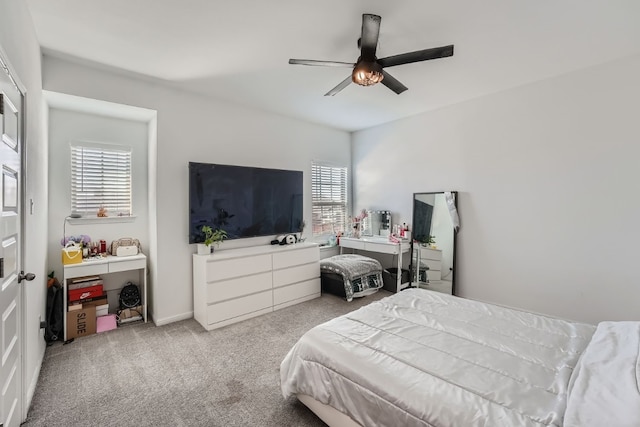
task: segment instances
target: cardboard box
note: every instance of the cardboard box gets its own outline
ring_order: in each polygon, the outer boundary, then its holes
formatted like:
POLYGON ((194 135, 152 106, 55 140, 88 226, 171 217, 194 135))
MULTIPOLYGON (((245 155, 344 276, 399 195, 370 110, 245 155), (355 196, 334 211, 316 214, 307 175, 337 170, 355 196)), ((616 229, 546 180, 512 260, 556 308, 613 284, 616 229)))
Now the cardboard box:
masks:
POLYGON ((103 292, 103 285, 96 285, 92 286, 78 289, 69 289, 69 293, 68 295, 69 301, 80 301, 99 296, 101 296, 103 292))
POLYGON ((106 294, 104 294, 99 296, 79 301, 78 303, 81 303, 84 307, 91 306, 98 306, 106 304, 108 304, 108 299, 106 294))
POLYGON ((74 301, 69 301, 68 306, 68 311, 79 310, 85 307, 91 306, 95 306, 97 307, 103 305, 108 305, 107 295, 105 294, 93 298, 89 298, 84 300, 74 301))
POLYGON ((68 281, 68 290, 77 289, 98 285, 103 283, 101 276, 84 276, 86 277, 81 277, 70 279, 68 281))
POLYGON ((79 310, 75 310, 67 313, 67 334, 66 336, 67 340, 80 337, 91 335, 96 333, 96 306, 90 306, 79 310))

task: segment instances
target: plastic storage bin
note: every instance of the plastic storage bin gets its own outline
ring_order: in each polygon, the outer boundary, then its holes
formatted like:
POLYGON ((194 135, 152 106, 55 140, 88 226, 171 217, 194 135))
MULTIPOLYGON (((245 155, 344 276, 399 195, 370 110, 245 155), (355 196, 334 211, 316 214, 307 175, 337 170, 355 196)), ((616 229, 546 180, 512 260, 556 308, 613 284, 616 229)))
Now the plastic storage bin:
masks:
MULTIPOLYGON (((396 292, 397 286, 398 268, 389 268, 384 270, 383 271, 383 287, 384 289, 392 292, 396 292)), ((409 269, 402 269, 401 274, 401 283, 409 282, 410 274, 409 269)))

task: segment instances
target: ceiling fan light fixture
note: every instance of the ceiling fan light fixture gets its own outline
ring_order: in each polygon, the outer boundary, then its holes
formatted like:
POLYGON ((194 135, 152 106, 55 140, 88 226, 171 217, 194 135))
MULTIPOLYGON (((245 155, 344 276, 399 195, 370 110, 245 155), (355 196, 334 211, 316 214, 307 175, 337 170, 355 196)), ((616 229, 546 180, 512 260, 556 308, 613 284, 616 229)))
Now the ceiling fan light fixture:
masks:
POLYGON ((357 84, 363 86, 370 86, 378 83, 382 81, 384 77, 382 72, 382 68, 377 62, 359 61, 354 68, 352 74, 352 81, 357 84))

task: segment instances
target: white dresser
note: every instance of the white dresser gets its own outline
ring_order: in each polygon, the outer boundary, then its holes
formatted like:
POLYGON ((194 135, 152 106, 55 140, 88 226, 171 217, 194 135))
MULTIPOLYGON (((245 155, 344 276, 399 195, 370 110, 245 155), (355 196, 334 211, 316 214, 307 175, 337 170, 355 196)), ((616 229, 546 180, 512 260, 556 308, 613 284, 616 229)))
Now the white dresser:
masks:
POLYGON ((291 246, 269 245, 237 249, 219 250, 210 255, 193 255, 194 317, 205 329, 210 330, 321 296, 320 273, 320 254, 319 245, 312 243, 299 243, 291 246))
POLYGON ((442 277, 441 268, 442 270, 442 250, 438 249, 435 249, 419 245, 414 245, 414 251, 416 251, 419 259, 421 262, 417 265, 422 271, 421 265, 425 265, 428 266, 427 275, 428 282, 440 281, 442 277))

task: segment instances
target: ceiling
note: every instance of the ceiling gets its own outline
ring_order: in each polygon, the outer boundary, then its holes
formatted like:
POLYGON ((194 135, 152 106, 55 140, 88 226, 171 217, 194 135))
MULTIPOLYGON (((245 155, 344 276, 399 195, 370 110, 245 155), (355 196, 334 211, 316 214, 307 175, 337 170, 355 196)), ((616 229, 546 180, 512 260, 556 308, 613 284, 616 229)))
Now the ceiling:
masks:
POLYGON ((359 130, 590 66, 638 54, 640 50, 640 3, 636 0, 538 0, 520 1, 494 0, 396 0, 279 0, 275 1, 243 0, 228 2, 205 0, 27 0, 40 44, 46 54, 78 58, 91 64, 119 69, 222 100, 350 131, 359 130), (289 58, 311 59, 356 62, 359 52, 357 46, 363 13, 375 13, 382 17, 377 57, 382 57, 454 43, 456 52, 453 57, 392 67, 385 69, 410 89, 399 96, 381 84, 363 88, 352 83, 335 97, 322 96, 350 74, 349 68, 313 67, 287 64, 289 58))

